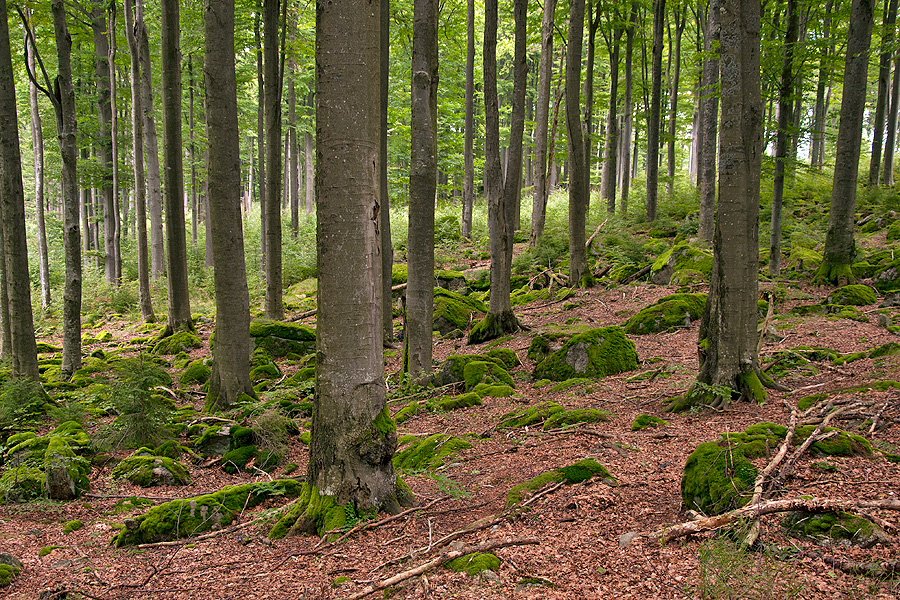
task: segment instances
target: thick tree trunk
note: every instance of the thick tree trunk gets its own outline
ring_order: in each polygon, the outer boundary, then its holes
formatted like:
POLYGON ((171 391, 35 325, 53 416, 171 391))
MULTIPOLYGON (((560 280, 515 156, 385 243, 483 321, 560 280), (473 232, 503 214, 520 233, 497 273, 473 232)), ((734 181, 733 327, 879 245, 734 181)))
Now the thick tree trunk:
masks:
MULTIPOLYGON (((473 146, 474 132, 474 74, 475 40, 474 26, 475 14, 474 0, 467 0, 467 36, 465 106, 464 127, 464 183, 462 205, 462 218, 461 233, 464 238, 471 239, 472 235, 472 215, 475 195, 474 184, 474 150, 473 146)), ((556 0, 548 0, 552 3, 556 0)))
POLYGON ((582 42, 585 4, 584 0, 572 0, 570 4, 569 31, 567 49, 566 88, 566 128, 568 140, 568 161, 570 172, 569 197, 569 286, 581 286, 589 283, 590 277, 586 261, 585 240, 586 236, 585 232, 588 203, 586 182, 589 175, 586 170, 584 143, 580 113, 580 94, 582 42))
MULTIPOLYGON (((12 347, 11 320, 9 303, 5 260, 0 259, 0 359, 6 362, 11 362, 12 358, 12 347)), ((0 248, 3 248, 4 241, 3 240, 2 225, 0 225, 0 248)))
MULTIPOLYGON (((393 253, 390 214, 390 200, 388 186, 388 118, 389 96, 390 50, 390 6, 388 1, 382 1, 380 5, 380 60, 379 64, 380 82, 379 165, 378 163, 380 187, 379 194, 380 199, 382 274, 382 335, 384 348, 394 348, 392 279, 393 253)), ((309 188, 313 185, 311 141, 311 136, 307 133, 307 180, 309 188)))
POLYGON ((711 244, 713 240, 716 200, 716 174, 718 135, 719 96, 718 91, 719 70, 720 30, 721 0, 710 0, 705 35, 705 49, 707 56, 703 63, 700 117, 700 138, 698 179, 700 198, 700 206, 698 230, 698 238, 711 244))
POLYGON ((381 97, 380 90, 381 4, 319 2, 317 9, 316 62, 317 86, 317 245, 319 270, 316 384, 316 407, 314 412, 307 481, 319 495, 332 496, 337 504, 352 503, 360 513, 374 509, 400 510, 396 495, 396 479, 391 462, 396 446, 396 428, 385 405, 385 388, 383 378, 381 273, 378 164, 381 97))
POLYGON ((786 17, 787 25, 785 36, 781 75, 779 86, 778 117, 774 174, 773 179, 773 195, 770 228, 770 246, 768 270, 771 276, 779 276, 781 268, 781 245, 782 209, 786 162, 788 158, 789 142, 789 129, 793 121, 792 109, 793 105, 792 92, 794 88, 793 75, 793 57, 798 35, 799 18, 795 0, 788 0, 786 6, 786 17))
POLYGON ((766 396, 758 377, 757 334, 758 234, 759 190, 762 144, 762 105, 760 91, 760 0, 723 0, 721 13, 721 91, 722 113, 730 117, 722 121, 720 133, 720 177, 717 216, 713 245, 714 258, 709 295, 701 322, 698 346, 700 366, 697 382, 687 393, 688 401, 725 408, 733 398, 761 401, 766 396))
POLYGON ((113 235, 114 277, 116 286, 121 284, 122 278, 121 238, 122 222, 120 211, 120 192, 118 167, 119 163, 118 132, 117 81, 115 63, 117 51, 116 31, 117 10, 115 0, 109 4, 109 49, 107 57, 110 80, 110 138, 111 160, 111 189, 113 214, 112 223, 114 228, 113 235))
MULTIPOLYGON (((34 168, 35 202, 38 240, 39 260, 39 275, 41 294, 41 304, 44 309, 48 308, 51 302, 51 296, 49 276, 49 260, 44 209, 44 144, 42 124, 38 101, 38 90, 34 82, 29 82, 30 121, 34 161, 34 168)), ((27 53, 28 69, 35 74, 35 67, 34 56, 37 49, 30 45, 30 49, 27 53)), ((25 44, 30 44, 27 34, 25 44)))
POLYGON ((14 76, 11 57, 7 10, 4 2, 0 8, 0 214, 2 218, 3 257, 5 261, 6 283, 9 311, 12 369, 14 375, 39 381, 39 376, 31 300, 31 287, 29 279, 27 239, 25 228, 25 203, 21 164, 14 76))
POLYGON ((182 117, 181 107, 182 95, 179 7, 177 0, 161 0, 162 85, 165 167, 165 187, 167 256, 168 306, 167 333, 192 328, 188 283, 185 220, 184 211, 182 117))
POLYGON ((653 0, 653 46, 652 50, 651 95, 647 124, 647 139, 645 220, 650 223, 657 218, 658 176, 659 166, 659 139, 660 127, 663 39, 663 33, 665 18, 665 0, 653 0))
POLYGON ((844 89, 842 98, 829 218, 822 263, 813 280, 843 285, 854 280, 851 267, 856 251, 853 230, 857 182, 866 94, 868 59, 874 16, 874 0, 853 0, 851 7, 850 26, 844 72, 844 89))
POLYGON ((437 170, 437 130, 438 51, 437 28, 438 7, 435 0, 415 0, 414 5, 411 93, 411 137, 408 256, 408 283, 406 293, 406 308, 407 312, 404 360, 404 370, 414 378, 431 375, 432 367, 432 335, 434 279, 434 212, 437 170))
MULTIPOLYGON (((818 78, 811 136, 810 159, 810 166, 815 169, 821 169, 824 163, 825 129, 827 108, 826 91, 830 84, 830 55, 833 50, 833 43, 829 43, 828 47, 820 55, 819 63, 818 78)), ((822 36, 826 39, 831 39, 831 17, 833 6, 833 0, 826 0, 823 15, 823 29, 822 36)))
POLYGON ((206 115, 209 145, 208 206, 207 221, 210 225, 213 250, 215 256, 214 279, 216 302, 215 342, 206 408, 224 409, 236 402, 242 394, 254 395, 249 373, 250 340, 249 335, 250 314, 242 229, 240 187, 240 150, 239 145, 234 43, 234 0, 221 0, 208 3, 205 15, 205 52, 206 115))
POLYGON ((548 147, 548 134, 551 82, 553 71, 553 41, 556 5, 556 0, 545 0, 544 4, 541 31, 541 50, 539 66, 537 95, 535 113, 534 159, 533 163, 534 177, 532 212, 532 224, 530 246, 535 246, 538 240, 542 236, 545 223, 547 201, 549 192, 547 167, 548 147))
POLYGON ((263 46, 261 31, 262 0, 257 0, 254 22, 254 38, 256 50, 257 80, 258 97, 257 102, 257 135, 259 142, 258 149, 259 153, 258 162, 258 177, 260 208, 260 269, 264 274, 266 267, 267 245, 266 225, 267 197, 267 153, 265 111, 265 88, 263 46))
POLYGON ((138 263, 138 279, 139 301, 143 320, 148 323, 155 322, 156 318, 154 313, 150 294, 149 277, 146 196, 146 187, 144 161, 143 116, 143 102, 141 86, 138 39, 135 34, 138 20, 132 17, 132 0, 124 0, 127 38, 131 60, 130 69, 130 76, 132 104, 132 142, 135 191, 135 208, 138 263))
POLYGON ((281 6, 280 0, 264 0, 263 7, 264 85, 265 95, 266 163, 266 188, 265 221, 266 254, 265 269, 266 282, 265 305, 265 315, 271 319, 280 320, 284 318, 282 279, 281 224, 281 207, 282 159, 281 155, 282 121, 281 109, 282 87, 279 47, 279 10, 281 6))

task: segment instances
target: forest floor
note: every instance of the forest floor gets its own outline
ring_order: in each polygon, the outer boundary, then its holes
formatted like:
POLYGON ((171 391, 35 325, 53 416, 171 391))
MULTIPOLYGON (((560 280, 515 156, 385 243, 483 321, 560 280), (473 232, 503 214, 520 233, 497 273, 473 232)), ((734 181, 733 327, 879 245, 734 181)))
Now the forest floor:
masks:
MULTIPOLYGON (((622 549, 618 536, 633 531, 647 532, 685 521, 680 488, 684 463, 697 444, 765 420, 786 425, 799 398, 813 393, 848 394, 839 390, 871 381, 900 378, 900 357, 857 360, 838 367, 823 363, 780 379, 792 392, 771 391, 765 404, 736 403, 724 412, 665 413, 668 399, 684 392, 697 375, 697 323, 669 332, 634 337, 640 368, 554 393, 534 387, 527 352, 531 339, 542 327, 572 319, 597 327, 621 324, 630 316, 676 288, 640 283, 579 291, 566 304, 537 302, 516 310, 529 329, 499 344, 513 350, 524 364, 512 370, 517 392, 510 398, 485 398, 483 405, 445 413, 420 413, 399 426, 399 434, 481 434, 478 440, 431 473, 403 473, 421 508, 393 521, 354 534, 338 544, 325 544, 315 535, 268 540, 269 524, 257 523, 207 539, 139 549, 110 545, 115 525, 140 512, 126 499, 138 495, 156 502, 210 492, 229 484, 268 480, 266 473, 227 475, 218 464, 189 465, 192 485, 143 489, 110 477, 111 467, 93 467, 90 494, 69 503, 42 501, 0 506, 0 550, 18 556, 24 564, 21 576, 0 595, 12 599, 76 598, 230 599, 344 599, 372 584, 427 562, 436 540, 488 516, 501 515, 497 524, 459 537, 465 545, 506 538, 533 538, 533 543, 495 549, 502 562, 494 575, 473 577, 436 567, 391 588, 392 598, 768 598, 900 598, 900 583, 845 573, 826 560, 887 561, 900 556, 898 541, 867 549, 839 546, 825 548, 783 535, 778 514, 763 517, 761 537, 766 552, 741 552, 707 532, 663 544, 643 537, 622 549), (548 491, 516 514, 503 515, 506 494, 515 484, 591 456, 615 476, 615 487, 596 479, 548 491), (502 430, 495 428, 502 414, 550 399, 570 408, 600 408, 611 414, 610 421, 546 432, 539 428, 502 430), (668 426, 632 432, 631 424, 639 413, 663 417, 668 426), (78 518, 85 526, 65 535, 61 525, 78 518)), ((821 457, 804 456, 778 498, 809 496, 852 501, 900 497, 900 466, 877 453, 866 457, 828 457, 825 469, 821 457)), ((872 322, 813 315, 776 319, 780 339, 764 344, 761 357, 801 345, 824 346, 843 354, 867 350, 898 338, 872 322)), ((900 443, 900 390, 851 392, 885 406, 879 427, 868 437, 876 446, 896 453, 900 443)), ((820 303, 830 290, 792 283, 777 313, 785 316, 794 305, 820 303)), ((482 353, 486 347, 466 347, 465 340, 435 339, 434 356, 439 361, 454 353, 482 353)), ((117 344, 137 334, 134 322, 103 322, 117 344)), ((294 437, 288 459, 305 471, 308 448, 294 437)), ((288 500, 277 499, 239 516, 241 524, 288 500)), ((180 400, 203 410, 203 394, 189 393, 180 400)), ((386 374, 399 370, 399 351, 387 357, 386 374)), ((393 391, 389 405, 394 413, 409 401, 393 391)), ((211 324, 200 324, 200 336, 207 342, 211 324)), ((883 520, 898 522, 896 513, 879 512, 883 520)), ((850 430, 855 424, 844 421, 837 426, 850 430)), ((209 355, 207 345, 195 355, 209 355)))

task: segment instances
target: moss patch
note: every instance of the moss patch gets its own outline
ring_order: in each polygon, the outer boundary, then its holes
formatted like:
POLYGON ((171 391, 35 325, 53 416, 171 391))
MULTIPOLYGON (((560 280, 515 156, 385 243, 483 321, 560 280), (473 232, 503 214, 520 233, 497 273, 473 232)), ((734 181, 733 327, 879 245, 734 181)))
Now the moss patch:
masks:
POLYGON ((445 564, 446 568, 454 572, 464 572, 470 576, 474 576, 486 570, 496 571, 499 567, 501 563, 500 559, 493 554, 476 552, 453 559, 445 564))
POLYGON ((690 326, 691 322, 699 319, 702 315, 707 298, 707 294, 699 293, 683 293, 670 295, 643 309, 624 323, 623 328, 626 333, 634 335, 660 332, 679 327, 690 326))
POLYGON ((7 587, 16 580, 19 576, 23 567, 22 562, 12 555, 5 553, 0 553, 0 588, 7 587))
POLYGON ((574 409, 572 410, 560 411, 548 417, 544 423, 543 429, 548 430, 580 423, 588 423, 610 421, 610 415, 605 411, 597 409, 574 409))
POLYGON ((460 383, 465 381, 465 369, 468 364, 475 361, 488 362, 492 362, 498 367, 505 370, 503 362, 497 359, 486 356, 474 354, 463 354, 461 355, 451 355, 447 358, 433 377, 433 381, 436 386, 443 386, 455 383, 460 383))
POLYGON ((619 373, 637 368, 637 356, 634 343, 626 337, 622 329, 615 326, 593 329, 572 336, 559 350, 549 355, 536 366, 534 372, 534 379, 550 379, 554 381, 562 381, 575 377, 600 377, 619 373))
POLYGON ((269 532, 269 537, 277 539, 287 535, 306 534, 317 534, 321 536, 326 532, 342 529, 348 523, 348 510, 351 511, 351 516, 355 518, 352 506, 342 506, 337 503, 335 497, 321 494, 317 488, 307 483, 303 483, 299 496, 299 500, 279 519, 269 532))
POLYGON ((865 306, 875 304, 876 300, 876 293, 874 289, 866 285, 854 284, 838 287, 829 294, 823 304, 831 304, 861 306, 865 306))
POLYGON ((62 529, 62 534, 68 534, 78 530, 83 527, 83 522, 79 520, 73 520, 65 523, 62 529))
POLYGON ((202 344, 198 336, 189 331, 179 331, 171 335, 163 338, 153 346, 153 352, 158 355, 173 355, 202 347, 202 344))
POLYGON ((146 487, 157 485, 189 485, 191 480, 187 470, 182 464, 170 457, 154 455, 152 451, 146 448, 142 448, 120 462, 112 472, 112 479, 126 479, 137 486, 146 487))
POLYGON ((401 437, 397 444, 401 449, 396 452, 393 459, 394 469, 408 471, 417 471, 432 470, 442 465, 446 459, 462 450, 473 447, 471 442, 465 438, 443 433, 438 433, 422 439, 411 435, 401 437))
POLYGON ((510 507, 523 501, 527 495, 538 490, 548 484, 553 483, 565 482, 569 484, 579 483, 597 476, 601 477, 608 485, 614 485, 616 482, 607 469, 591 458, 586 458, 573 464, 543 473, 510 489, 507 495, 505 506, 510 507))
POLYGON ((565 410, 562 406, 557 403, 550 401, 546 401, 533 406, 506 414, 502 416, 499 425, 500 428, 516 428, 529 426, 542 423, 552 416, 565 410))
POLYGON ((468 362, 463 369, 463 377, 467 391, 472 391, 477 384, 485 383, 493 385, 500 384, 504 384, 513 387, 514 381, 506 369, 494 362, 480 360, 468 362))
POLYGON ((290 322, 276 321, 265 319, 254 319, 250 325, 250 336, 255 348, 265 350, 271 357, 284 357, 291 353, 303 356, 315 351, 315 330, 307 326, 290 322))
POLYGON ((194 385, 202 385, 206 383, 210 377, 211 371, 210 367, 202 359, 191 362, 179 378, 179 384, 183 386, 194 385))
POLYGON ((782 520, 782 527, 789 536, 810 540, 822 545, 831 546, 840 543, 850 544, 867 548, 877 543, 884 543, 890 541, 890 537, 877 525, 861 517, 845 512, 835 512, 813 513, 805 511, 795 511, 787 514, 782 520))
POLYGON ((433 322, 433 330, 438 331, 444 336, 456 330, 464 331, 469 325, 475 314, 483 314, 487 312, 487 307, 479 300, 438 287, 434 289, 433 322))
POLYGON ((656 428, 668 425, 667 421, 655 416, 641 414, 636 417, 631 427, 631 431, 640 431, 651 427, 656 428))

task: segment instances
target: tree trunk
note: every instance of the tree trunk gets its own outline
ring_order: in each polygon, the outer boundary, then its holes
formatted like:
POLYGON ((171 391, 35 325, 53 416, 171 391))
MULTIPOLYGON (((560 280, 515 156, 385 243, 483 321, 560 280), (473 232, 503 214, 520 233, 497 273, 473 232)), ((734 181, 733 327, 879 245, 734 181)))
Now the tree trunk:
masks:
POLYGON ((884 159, 883 186, 890 187, 894 185, 893 161, 895 151, 898 116, 900 113, 900 53, 898 53, 894 61, 894 71, 892 81, 892 86, 890 107, 887 119, 886 138, 884 152, 884 159))
MULTIPOLYGON (((390 6, 388 1, 381 2, 380 25, 380 60, 379 64, 380 82, 380 118, 379 129, 380 147, 379 162, 380 200, 382 271, 382 344, 384 348, 394 348, 392 278, 393 254, 390 214, 390 199, 388 187, 388 162, 387 158, 390 57, 390 6)), ((308 186, 312 187, 312 164, 311 137, 307 132, 307 178, 308 186)))
POLYGON ((168 306, 167 333, 185 329, 192 329, 187 271, 187 257, 184 206, 182 142, 182 115, 181 110, 182 94, 179 9, 178 0, 161 0, 162 83, 165 169, 165 208, 167 251, 168 306))
POLYGON ((851 267, 856 251, 853 230, 858 171, 866 95, 866 86, 869 50, 874 17, 874 0, 854 0, 851 5, 851 14, 844 73, 844 89, 842 97, 829 219, 822 262, 813 280, 843 285, 854 281, 851 267))
POLYGON ((719 69, 721 0, 710 0, 705 35, 705 49, 707 56, 703 63, 700 124, 700 138, 698 179, 700 198, 700 211, 698 229, 698 238, 709 243, 713 243, 716 197, 716 176, 718 133, 719 95, 718 91, 719 69))
MULTIPOLYGON (((48 308, 51 302, 51 296, 49 276, 49 259, 44 210, 44 143, 42 125, 38 101, 38 89, 34 82, 29 82, 30 121, 34 160, 35 201, 39 257, 39 274, 41 293, 41 304, 44 309, 48 308)), ((27 53, 28 69, 35 74, 35 67, 34 56, 37 49, 32 45, 27 53)), ((31 43, 26 39, 25 44, 31 43)))
POLYGON ((112 140, 110 126, 112 116, 111 101, 110 72, 108 59, 109 51, 109 40, 107 34, 107 22, 105 10, 95 7, 91 15, 91 25, 93 33, 95 78, 97 93, 97 101, 99 120, 99 140, 102 175, 102 186, 100 190, 102 194, 104 245, 104 265, 105 281, 110 284, 116 284, 115 228, 115 200, 112 183, 112 140))
POLYGON ((585 188, 585 218, 589 211, 591 197, 592 159, 594 152, 593 134, 594 130, 593 125, 594 69, 596 45, 596 32, 600 23, 602 4, 598 1, 596 14, 593 14, 593 0, 589 0, 586 6, 588 25, 589 29, 587 38, 588 42, 588 53, 585 68, 584 88, 585 104, 583 108, 584 120, 583 126, 585 162, 584 166, 585 176, 584 184, 585 188))
POLYGON ((250 339, 249 334, 250 313, 242 230, 240 187, 240 157, 234 47, 234 0, 221 0, 208 3, 205 13, 205 52, 206 117, 209 143, 208 208, 206 221, 210 224, 213 252, 216 257, 214 272, 216 307, 215 345, 206 408, 226 409, 244 395, 255 396, 249 374, 250 339))
POLYGON ((768 272, 772 276, 779 276, 781 268, 781 248, 782 208, 785 174, 785 164, 788 158, 789 142, 789 129, 793 121, 792 109, 794 104, 791 95, 794 89, 793 72, 793 57, 798 35, 799 18, 795 0, 787 0, 785 17, 787 22, 782 63, 781 78, 779 84, 778 117, 773 185, 773 195, 770 228, 770 246, 768 272))
POLYGON ((645 221, 650 222, 655 220, 657 216, 658 176, 659 164, 659 139, 660 127, 663 33, 665 16, 665 0, 653 0, 653 40, 651 85, 652 91, 647 123, 646 194, 645 211, 646 209, 645 221))
POLYGON ((537 97, 535 111, 534 162, 533 160, 534 177, 532 219, 530 244, 533 248, 543 233, 545 222, 547 201, 549 192, 547 167, 549 114, 551 82, 553 71, 553 40, 557 0, 545 0, 543 11, 541 34, 541 50, 539 67, 537 97))
MULTIPOLYGON (((8 293, 6 270, 5 260, 0 259, 0 359, 8 363, 12 361, 12 347, 11 320, 8 293)), ((2 232, 3 228, 0 224, 0 249, 2 249, 4 244, 2 232)))
POLYGON ((622 137, 622 158, 620 171, 621 175, 621 185, 620 214, 627 215, 628 201, 631 182, 631 150, 633 126, 632 118, 633 114, 633 79, 632 68, 634 39, 637 20, 637 3, 631 3, 630 16, 626 30, 625 84, 623 126, 622 137))
POLYGON ((130 78, 132 102, 132 142, 135 191, 135 208, 138 263, 138 279, 139 301, 143 320, 147 323, 155 322, 156 318, 153 309, 150 295, 148 253, 146 195, 143 140, 143 102, 141 87, 138 39, 135 34, 141 19, 134 19, 132 15, 132 0, 124 0, 125 26, 131 60, 130 67, 130 78))
POLYGON ((586 262, 585 239, 586 218, 588 205, 586 181, 589 175, 586 170, 583 130, 580 115, 580 89, 583 29, 585 4, 584 0, 572 0, 570 4, 569 29, 566 64, 566 128, 568 140, 568 161, 570 173, 569 196, 569 286, 583 286, 589 283, 590 277, 586 262))
POLYGON ((475 14, 474 0, 467 0, 467 40, 464 132, 464 182, 462 206, 462 236, 467 239, 472 239, 472 214, 475 196, 474 185, 474 150, 473 146, 474 132, 474 71, 475 41, 474 26, 475 14))
POLYGON ((687 393, 688 401, 724 408, 734 398, 761 401, 766 397, 758 376, 757 333, 758 234, 759 193, 762 141, 762 105, 760 91, 760 0, 723 0, 721 12, 721 99, 723 115, 730 116, 721 123, 720 140, 720 176, 718 206, 713 245, 714 258, 709 294, 700 326, 698 349, 700 364, 697 382, 687 393))
POLYGON ((189 98, 188 117, 189 139, 188 155, 190 163, 190 192, 191 220, 192 244, 196 247, 198 239, 198 230, 200 214, 200 209, 197 191, 196 146, 195 139, 195 122, 194 75, 192 55, 189 55, 188 60, 189 86, 189 98))
POLYGON ((29 275, 27 240, 25 228, 25 204, 22 174, 14 77, 12 64, 6 2, 0 6, 0 213, 2 220, 3 255, 5 260, 6 290, 8 299, 11 346, 12 370, 14 375, 39 381, 37 354, 34 332, 29 275))
POLYGON ((380 180, 377 174, 381 101, 380 39, 381 3, 319 2, 317 8, 316 62, 317 90, 317 246, 319 267, 316 392, 307 480, 316 495, 331 496, 338 505, 352 503, 360 513, 384 508, 398 512, 396 480, 391 461, 396 447, 396 428, 386 407, 382 343, 381 252, 379 224, 380 180))
MULTIPOLYGON (((601 197, 606 200, 607 213, 612 214, 616 211, 617 154, 619 142, 618 90, 619 70, 619 45, 624 29, 616 26, 614 30, 611 42, 608 46, 610 69, 610 97, 606 123, 606 131, 603 155, 601 182, 601 197)), ((620 18, 617 12, 616 19, 620 18)))
MULTIPOLYGON (((830 55, 834 45, 830 43, 820 55, 818 78, 811 136, 810 159, 810 166, 815 169, 821 169, 824 164, 824 157, 826 110, 826 89, 829 85, 830 73, 830 55)), ((826 0, 823 16, 823 38, 831 39, 831 17, 833 6, 833 0, 826 0)))
POLYGON ((288 172, 289 192, 289 201, 291 217, 291 236, 296 239, 299 232, 299 165, 297 131, 296 102, 296 94, 294 76, 295 65, 293 55, 289 60, 288 70, 290 75, 288 83, 289 137, 289 167, 288 172))
POLYGON ((262 10, 262 0, 257 0, 254 22, 254 38, 256 50, 257 80, 258 97, 257 102, 257 134, 259 142, 258 174, 260 207, 260 269, 264 274, 266 269, 267 243, 266 226, 267 200, 267 161, 266 156, 267 152, 265 112, 265 87, 263 49, 263 44, 260 30, 262 10))
POLYGON ((676 130, 678 111, 678 96, 680 80, 681 60, 681 44, 684 30, 687 22, 686 16, 687 6, 674 10, 675 27, 674 54, 672 61, 672 83, 669 96, 668 142, 667 165, 668 169, 667 194, 671 198, 674 192, 675 170, 676 172, 675 155, 676 130))
POLYGON ((281 154, 282 122, 281 115, 282 81, 279 60, 279 35, 278 31, 280 0, 263 0, 264 87, 265 91, 266 167, 266 188, 265 221, 266 254, 265 269, 266 282, 265 305, 265 316, 271 319, 278 320, 284 319, 282 278, 281 227, 281 177, 282 159, 281 154))
POLYGON ((309 131, 304 133, 305 156, 304 164, 305 168, 305 175, 304 179, 306 184, 305 193, 306 191, 306 214, 311 216, 315 203, 315 193, 314 180, 315 182, 314 167, 313 136, 309 131))
POLYGON ((404 358, 404 370, 415 379, 430 375, 432 370, 432 350, 434 274, 434 211, 437 176, 437 105, 438 73, 437 6, 435 0, 415 0, 414 5, 412 60, 410 143, 408 269, 408 283, 406 293, 406 332, 404 358))

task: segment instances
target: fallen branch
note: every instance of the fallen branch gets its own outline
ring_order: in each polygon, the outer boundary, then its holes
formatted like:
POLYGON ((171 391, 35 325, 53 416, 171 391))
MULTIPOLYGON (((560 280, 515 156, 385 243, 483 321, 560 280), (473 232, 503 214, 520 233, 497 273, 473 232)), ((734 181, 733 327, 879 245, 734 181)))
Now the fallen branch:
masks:
POLYGON ((636 280, 649 273, 652 267, 652 263, 643 268, 637 272, 629 276, 624 278, 621 283, 624 285, 636 280))
POLYGON ((420 575, 459 557, 478 552, 485 552, 499 548, 518 545, 535 545, 539 543, 537 538, 507 538, 488 541, 463 547, 457 550, 449 550, 427 562, 370 585, 350 596, 347 600, 358 600, 373 593, 387 588, 414 577, 420 575))
POLYGON ((591 236, 587 240, 585 244, 585 248, 588 249, 596 236, 600 231, 604 225, 608 222, 608 218, 599 225, 597 227, 591 236))

